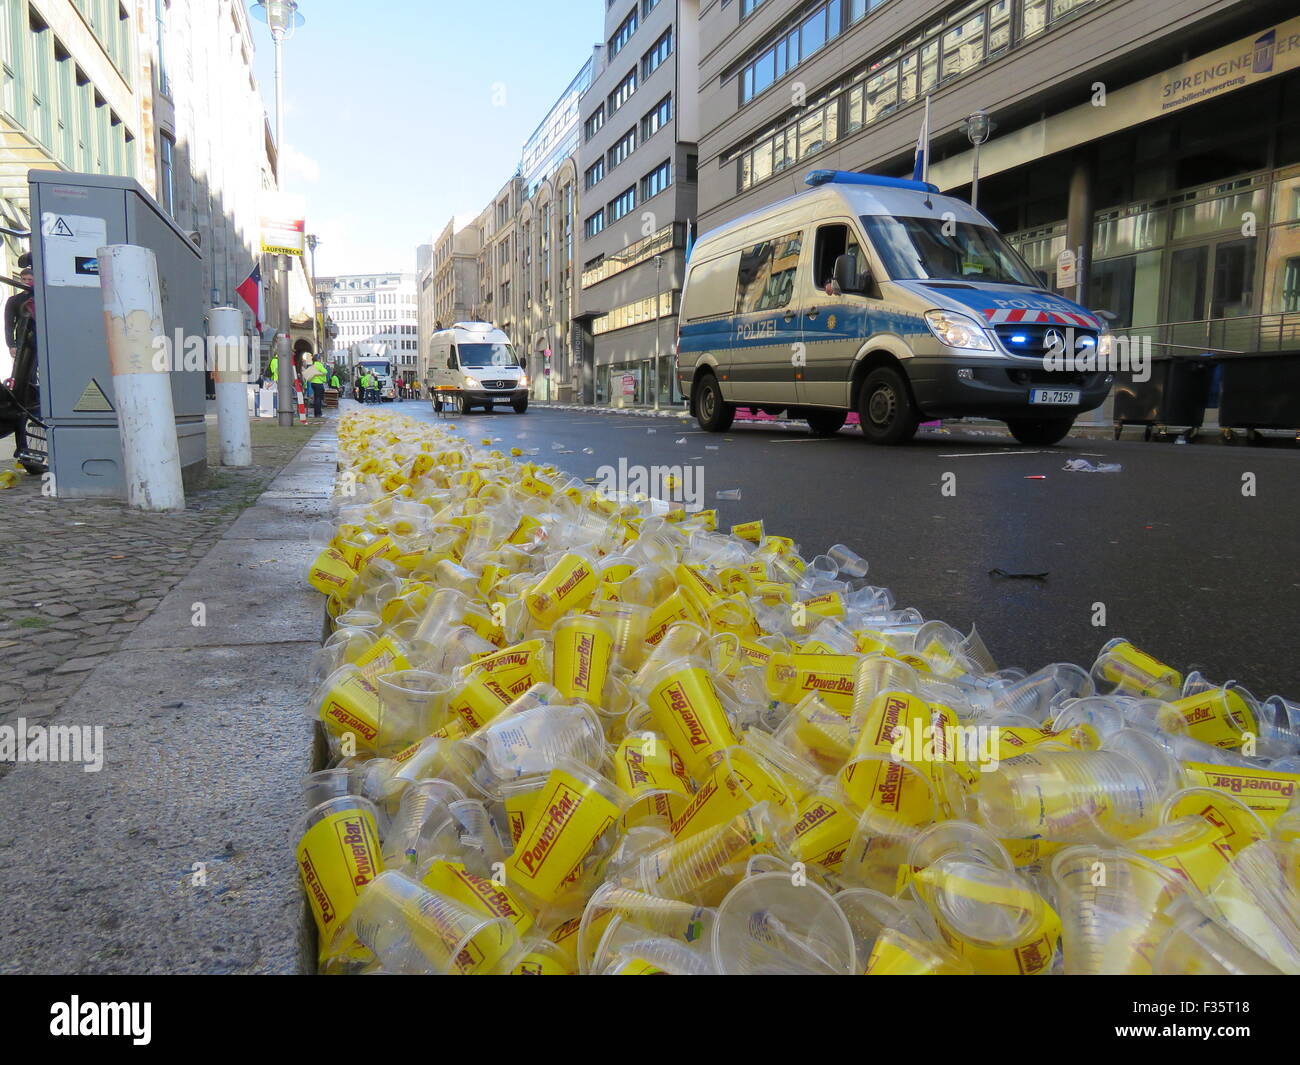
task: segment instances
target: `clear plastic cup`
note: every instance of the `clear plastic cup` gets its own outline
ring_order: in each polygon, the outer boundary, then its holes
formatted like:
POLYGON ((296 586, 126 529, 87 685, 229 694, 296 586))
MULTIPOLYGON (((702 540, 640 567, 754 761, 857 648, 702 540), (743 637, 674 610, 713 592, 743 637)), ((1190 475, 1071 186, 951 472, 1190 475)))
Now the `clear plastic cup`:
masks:
POLYGON ((1156 947, 1172 926, 1167 912, 1171 903, 1191 890, 1187 881, 1171 870, 1129 850, 1088 844, 1063 849, 1053 859, 1049 870, 1063 927, 1064 959, 1066 975, 1150 975, 1156 947))
POLYGON ((582 705, 543 705, 496 718, 484 728, 477 738, 482 743, 488 766, 500 781, 549 772, 565 759, 573 759, 593 768, 599 767, 604 754, 605 736, 600 721, 589 707, 582 705))
POLYGON ((1255 843, 1240 853, 1211 888, 1210 899, 1225 923, 1277 968, 1290 975, 1300 975, 1300 887, 1297 883, 1296 867, 1300 857, 1300 844, 1269 839, 1255 843))
POLYGON ((854 935, 856 964, 859 970, 864 969, 878 939, 886 929, 896 929, 918 939, 937 937, 932 921, 921 907, 911 899, 898 898, 865 888, 846 888, 834 894, 835 900, 846 917, 854 935))
POLYGON ((439 848, 455 842, 454 819, 447 802, 447 794, 442 781, 418 781, 403 792, 396 816, 392 819, 384 838, 384 868, 413 871, 430 858, 445 851, 439 848))
POLYGON ((378 747, 381 751, 402 749, 426 736, 441 723, 446 712, 451 686, 442 675, 414 669, 381 675, 378 679, 380 706, 378 747))
POLYGON ((868 571, 868 564, 866 560, 843 544, 835 544, 826 551, 826 556, 836 564, 837 572, 840 576, 857 579, 866 578, 868 571))
POLYGON ((861 729, 873 703, 880 694, 889 691, 901 692, 916 695, 921 691, 921 681, 915 669, 899 660, 881 655, 867 655, 859 661, 855 674, 851 716, 854 732, 861 729))
POLYGON ((716 903, 743 873, 745 862, 754 853, 783 853, 783 840, 789 836, 790 821, 769 803, 761 802, 729 821, 654 851, 640 860, 633 885, 645 893, 708 905, 716 903))
POLYGON ((719 975, 850 975, 856 971, 855 938, 847 917, 830 894, 814 884, 794 881, 788 874, 776 872, 747 877, 734 887, 720 903, 711 936, 712 958, 719 975))
POLYGON ((1152 971, 1154 975, 1284 975, 1281 970, 1262 957, 1213 915, 1212 908, 1199 903, 1190 897, 1183 897, 1173 901, 1168 912, 1172 924, 1161 941, 1153 957, 1152 971))
POLYGON ((1015 866, 1005 845, 985 829, 975 823, 962 821, 943 821, 927 827, 921 831, 911 843, 906 861, 915 870, 920 870, 950 855, 955 855, 996 868, 1013 871, 1015 866))
POLYGON ((982 776, 977 797, 982 822, 999 838, 1023 838, 1039 836, 1053 841, 1090 842, 1133 837, 1156 823, 1161 796, 1156 782, 1139 761, 1119 751, 1037 750, 1001 762, 997 770, 982 776))
POLYGON ((1022 714, 1040 722, 1046 719, 1059 698, 1083 698, 1093 694, 1095 689, 1092 679, 1086 671, 1072 663, 1053 663, 1006 687, 1001 694, 1002 709, 1009 713, 1022 714))
POLYGON ((954 853, 941 858, 912 876, 911 888, 936 921, 945 938, 978 973, 1004 975, 1036 975, 1050 972, 1057 960, 1062 924, 1056 912, 1025 878, 1012 871, 979 863, 954 853))
POLYGON ((578 936, 578 955, 580 971, 585 975, 591 972, 601 938, 613 919, 618 918, 648 932, 694 947, 706 941, 716 917, 715 910, 679 900, 652 895, 614 883, 606 883, 595 891, 585 906, 578 936))
POLYGON ((388 972, 400 974, 487 975, 497 972, 503 962, 517 948, 517 937, 511 920, 476 912, 446 896, 431 891, 409 877, 393 870, 380 874, 362 893, 351 915, 350 926, 359 941, 376 954, 388 972))

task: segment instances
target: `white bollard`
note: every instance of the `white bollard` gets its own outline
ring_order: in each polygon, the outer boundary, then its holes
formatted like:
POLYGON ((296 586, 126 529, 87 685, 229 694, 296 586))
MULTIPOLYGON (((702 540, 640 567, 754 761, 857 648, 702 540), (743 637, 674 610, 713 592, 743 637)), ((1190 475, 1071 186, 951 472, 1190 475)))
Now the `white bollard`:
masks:
POLYGON ((113 377, 126 483, 126 499, 130 506, 153 511, 184 510, 185 501, 180 462, 156 260, 149 248, 123 244, 98 248, 98 258, 110 367, 113 377))
POLYGON ((252 454, 248 407, 247 365, 242 315, 238 309, 231 307, 218 307, 209 312, 209 334, 215 363, 214 372, 221 461, 223 466, 246 467, 252 465, 252 454))

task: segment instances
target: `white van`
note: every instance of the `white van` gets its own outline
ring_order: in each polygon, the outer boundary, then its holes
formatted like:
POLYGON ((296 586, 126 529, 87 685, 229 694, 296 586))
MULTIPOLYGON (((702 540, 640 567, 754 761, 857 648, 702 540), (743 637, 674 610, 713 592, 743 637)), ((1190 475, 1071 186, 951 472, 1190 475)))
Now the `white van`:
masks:
POLYGON ((509 404, 516 413, 524 413, 528 407, 529 387, 525 369, 505 333, 488 322, 459 322, 432 335, 425 377, 435 411, 451 410, 462 414, 478 406, 489 412, 494 404, 509 404))
POLYGON ((1114 378, 1108 371, 1089 372, 1112 350, 1113 340, 1099 315, 1053 293, 977 209, 925 182, 822 169, 808 174, 809 189, 700 236, 690 255, 679 320, 677 369, 680 385, 701 428, 726 432, 738 405, 807 420, 815 435, 835 434, 854 410, 869 441, 894 445, 910 439, 923 419, 975 416, 1004 420, 1023 444, 1050 445, 1066 436, 1078 414, 1102 405, 1114 378), (1083 370, 1055 370, 1063 362, 1083 370), (1074 358, 1047 360, 1053 352, 1074 358))

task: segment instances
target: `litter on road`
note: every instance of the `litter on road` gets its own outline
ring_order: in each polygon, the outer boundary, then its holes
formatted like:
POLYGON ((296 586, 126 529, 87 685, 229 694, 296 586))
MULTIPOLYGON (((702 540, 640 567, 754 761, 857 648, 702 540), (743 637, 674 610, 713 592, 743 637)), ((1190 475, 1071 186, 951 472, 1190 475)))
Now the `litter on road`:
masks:
POLYGON ((1086 459, 1079 458, 1070 460, 1061 468, 1065 471, 1070 472, 1101 473, 1105 474, 1122 472, 1122 464, 1109 463, 1094 464, 1086 459))
POLYGON ((327 741, 328 763, 307 779, 295 859, 315 922, 321 972, 439 974, 1300 974, 1300 805, 1300 704, 1169 667, 1120 637, 1105 643, 1093 663, 1000 669, 979 637, 898 605, 889 590, 866 583, 867 562, 842 543, 811 559, 756 519, 719 532, 715 510, 690 513, 663 500, 591 490, 562 470, 474 446, 430 424, 368 410, 342 420, 335 517, 314 528, 310 584, 325 594, 330 635, 311 663, 308 708, 327 741))

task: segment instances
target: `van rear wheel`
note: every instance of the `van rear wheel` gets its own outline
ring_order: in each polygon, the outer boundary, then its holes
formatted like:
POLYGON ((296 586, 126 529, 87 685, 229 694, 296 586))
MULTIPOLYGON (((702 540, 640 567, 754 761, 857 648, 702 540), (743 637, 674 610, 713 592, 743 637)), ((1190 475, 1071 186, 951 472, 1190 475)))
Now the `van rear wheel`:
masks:
POLYGON ((913 437, 919 424, 919 418, 904 377, 898 370, 890 366, 881 366, 870 372, 862 384, 858 407, 859 419, 864 437, 873 444, 894 445, 905 443, 913 437))
POLYGON ((1012 435, 1019 442, 1026 445, 1045 446, 1054 445, 1067 436, 1074 424, 1074 416, 1060 418, 1026 419, 1007 419, 1007 425, 1012 435))
POLYGON ((735 406, 724 401, 717 378, 709 372, 700 378, 694 391, 693 400, 697 422, 704 431, 715 432, 724 432, 731 428, 735 415, 735 406))
POLYGON ((833 436, 843 427, 847 417, 847 412, 830 410, 809 413, 805 417, 812 435, 817 436, 833 436))

